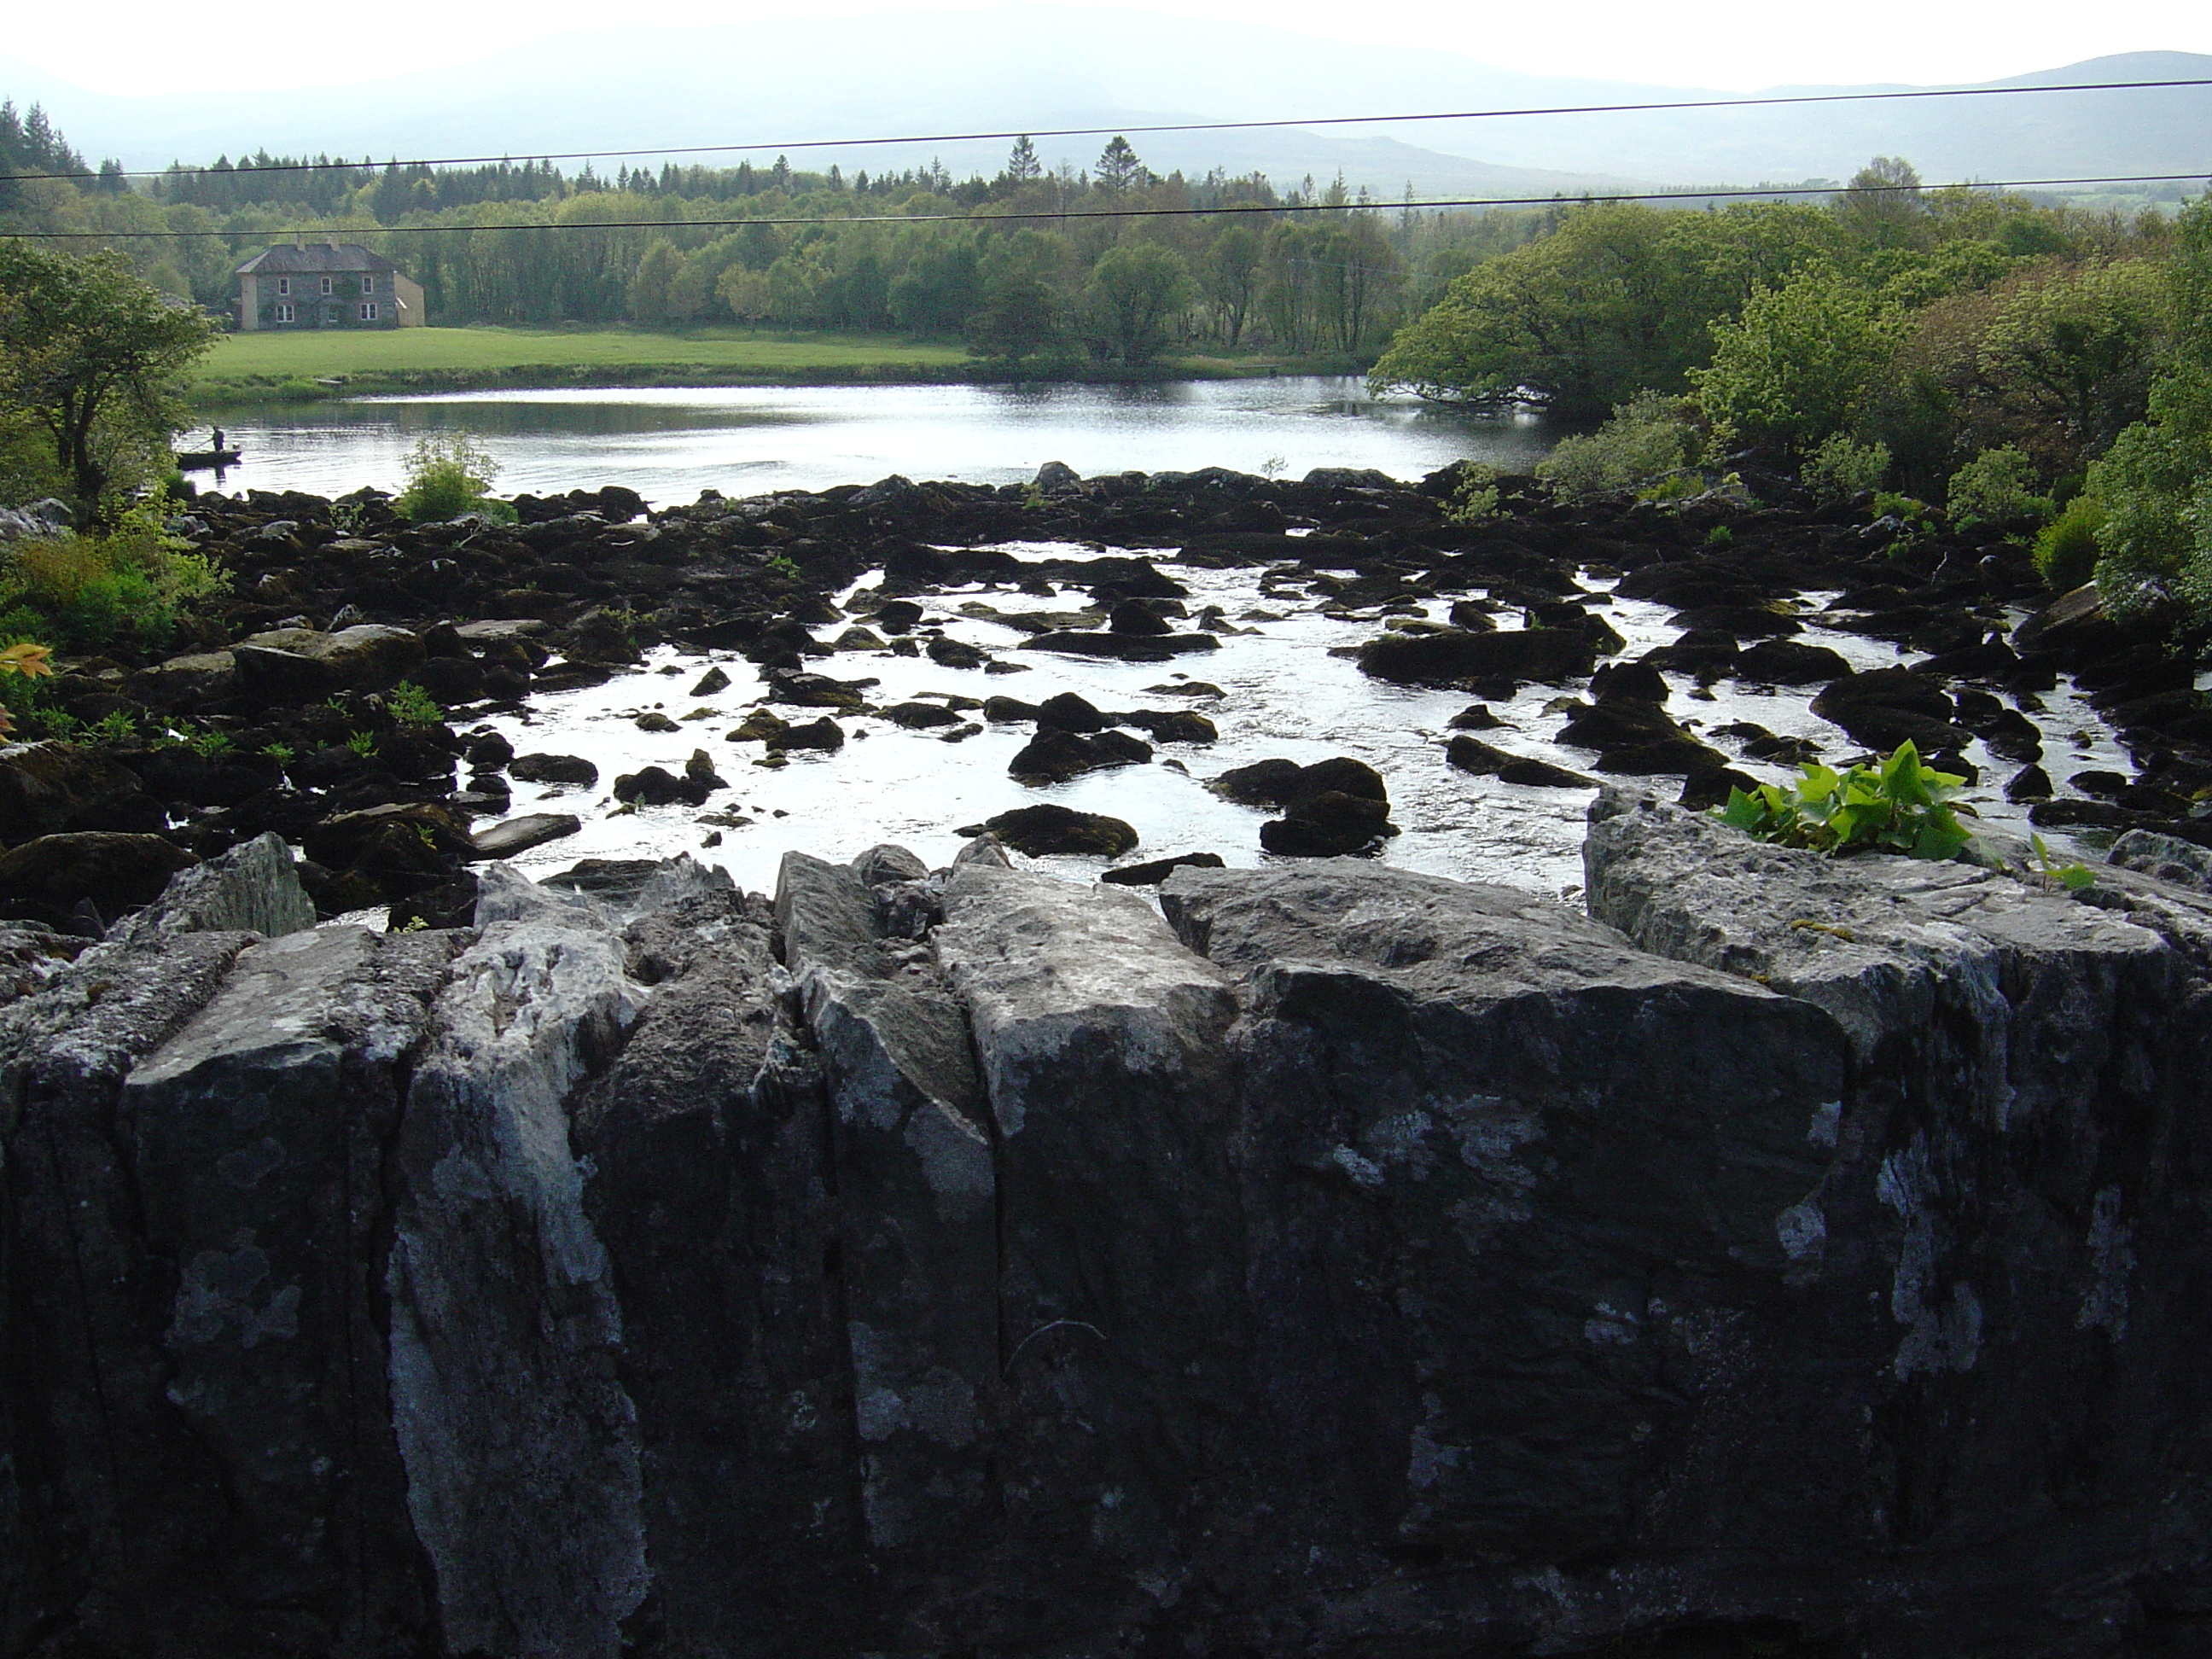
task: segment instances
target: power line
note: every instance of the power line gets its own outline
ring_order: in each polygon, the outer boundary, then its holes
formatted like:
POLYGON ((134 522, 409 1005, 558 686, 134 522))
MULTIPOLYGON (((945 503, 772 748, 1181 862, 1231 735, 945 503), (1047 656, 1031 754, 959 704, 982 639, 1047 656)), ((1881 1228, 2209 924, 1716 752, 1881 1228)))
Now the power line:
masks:
POLYGON ((1063 209, 981 213, 954 212, 871 216, 784 216, 704 219, 645 219, 453 225, 323 227, 252 230, 3 231, 0 235, 16 240, 46 240, 311 239, 319 242, 359 236, 631 229, 675 230, 777 227, 886 225, 957 222, 984 226, 1002 222, 1368 212, 1474 208, 1571 206, 1583 203, 1707 201, 1838 196, 1858 191, 1885 196, 1942 190, 1995 191, 2109 185, 2212 182, 2212 170, 2187 173, 1960 181, 1949 185, 1789 186, 1594 193, 1577 196, 1505 197, 1277 204, 1241 204, 1209 207, 1151 207, 1097 210, 1063 209))
MULTIPOLYGON (((1468 110, 1375 115, 1162 124, 1109 127, 978 131, 635 149, 531 153, 525 161, 627 160, 632 158, 997 141, 1218 131, 1717 109, 1732 109, 2041 94, 2212 87, 2212 78, 2176 78, 2115 82, 2061 83, 2046 86, 1954 88, 1589 105, 1468 110)), ((408 168, 498 164, 514 161, 512 154, 352 162, 337 161, 240 164, 226 169, 229 175, 321 171, 343 167, 408 168)), ((169 168, 111 171, 106 177, 155 178, 215 172, 211 167, 183 167, 173 163, 169 168)), ((86 172, 21 173, 5 176, 21 179, 85 179, 96 176, 86 172)))

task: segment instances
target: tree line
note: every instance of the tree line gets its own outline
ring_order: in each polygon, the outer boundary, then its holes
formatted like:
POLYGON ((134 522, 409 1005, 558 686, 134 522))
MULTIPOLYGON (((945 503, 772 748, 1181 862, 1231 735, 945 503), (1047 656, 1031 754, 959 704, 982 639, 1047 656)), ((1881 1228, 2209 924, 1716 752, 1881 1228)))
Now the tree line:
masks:
MULTIPOLYGON (((1264 351, 1363 368, 1391 333, 1476 261, 1538 230, 1540 215, 1443 213, 1376 204, 1339 180, 1279 188, 1262 173, 1158 174, 1119 136, 1087 170, 1045 167, 1028 137, 1017 140, 996 175, 955 179, 939 165, 846 175, 773 163, 618 168, 611 177, 527 159, 453 167, 257 153, 129 183, 66 149, 0 169, 76 176, 13 179, 0 227, 98 232, 158 287, 221 313, 234 297, 234 263, 283 231, 369 241, 422 284, 429 318, 439 324, 704 325, 841 330, 965 339, 978 354, 1024 373, 1146 362, 1165 352, 1264 351), (890 223, 916 215, 948 215, 946 223, 890 223), (162 241, 133 240, 153 230, 183 234, 162 241), (1173 216, 1132 218, 1130 210, 1169 210, 1173 216)), ((51 148, 62 141, 33 112, 51 148)))

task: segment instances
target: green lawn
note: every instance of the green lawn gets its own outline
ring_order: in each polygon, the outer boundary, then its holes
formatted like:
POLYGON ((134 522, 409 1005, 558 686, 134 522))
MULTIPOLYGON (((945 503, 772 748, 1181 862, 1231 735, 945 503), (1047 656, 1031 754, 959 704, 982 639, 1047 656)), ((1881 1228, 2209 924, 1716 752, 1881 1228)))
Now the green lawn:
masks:
POLYGON ((680 331, 429 327, 376 331, 334 330, 230 335, 219 340, 198 368, 201 383, 347 376, 495 374, 549 367, 569 373, 655 368, 725 371, 738 375, 780 376, 812 370, 851 371, 896 366, 941 370, 972 361, 957 344, 914 343, 890 337, 823 333, 788 334, 716 327, 680 331))

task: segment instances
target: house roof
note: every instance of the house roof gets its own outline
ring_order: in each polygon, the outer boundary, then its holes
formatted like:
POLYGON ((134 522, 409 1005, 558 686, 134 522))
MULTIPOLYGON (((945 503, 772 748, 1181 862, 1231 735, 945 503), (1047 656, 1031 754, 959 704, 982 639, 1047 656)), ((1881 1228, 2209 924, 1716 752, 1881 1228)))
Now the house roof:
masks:
POLYGON ((319 274, 398 271, 398 267, 389 259, 353 243, 315 242, 302 246, 289 244, 272 246, 236 264, 233 274, 319 274))

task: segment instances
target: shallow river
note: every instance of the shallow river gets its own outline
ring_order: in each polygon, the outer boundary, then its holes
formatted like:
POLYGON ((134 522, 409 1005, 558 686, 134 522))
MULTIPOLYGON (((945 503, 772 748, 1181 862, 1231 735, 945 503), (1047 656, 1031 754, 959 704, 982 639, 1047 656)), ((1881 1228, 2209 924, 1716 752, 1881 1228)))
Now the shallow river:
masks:
MULTIPOLYGON (((809 665, 842 680, 878 679, 868 697, 883 706, 937 694, 1013 696, 1031 704, 1070 690, 1106 709, 1196 708, 1220 728, 1214 745, 1157 744, 1154 763, 1091 774, 1056 787, 1027 788, 1007 776, 1006 764, 1032 734, 1029 725, 991 726, 957 744, 870 718, 835 716, 849 739, 838 754, 793 751, 781 770, 756 767, 763 745, 724 738, 762 693, 752 665, 729 653, 654 652, 642 670, 595 688, 538 697, 526 714, 493 720, 518 750, 583 755, 602 775, 592 789, 514 785, 514 811, 566 811, 584 818, 584 830, 516 860, 537 876, 564 868, 579 857, 666 857, 682 850, 727 867, 743 887, 772 892, 780 855, 791 848, 839 860, 890 840, 942 866, 961 845, 958 828, 1043 799, 1128 820, 1143 838, 1128 863, 1186 851, 1218 851, 1232 867, 1273 861, 1257 848, 1258 825, 1271 814, 1229 804, 1204 789, 1202 780, 1260 758, 1356 756, 1385 776, 1401 835, 1385 844, 1383 861, 1419 871, 1559 893, 1577 887, 1588 788, 1529 788, 1449 768, 1441 749, 1465 695, 1393 685, 1365 678, 1349 658, 1329 654, 1381 632, 1380 617, 1330 617, 1303 592, 1263 592, 1260 569, 1213 571, 1164 566, 1193 590, 1190 608, 1218 603, 1244 632, 1222 638, 1220 649, 1161 665, 1098 662, 1027 649, 1010 626, 960 614, 963 602, 1025 611, 1056 603, 981 585, 950 591, 927 602, 948 634, 1028 667, 1012 675, 946 669, 927 659, 845 652, 809 665), (678 773, 694 749, 705 749, 732 787, 697 810, 679 806, 615 812, 608 791, 616 775, 653 763, 678 773), (733 682, 721 695, 694 699, 688 690, 716 661, 733 682), (641 733, 635 717, 656 708, 684 727, 676 734, 641 733), (1177 696, 1170 690, 1183 678, 1212 684, 1223 696, 1177 696)), ((1815 740, 1831 758, 1856 752, 1847 736, 1808 710, 1808 692, 1765 692, 1723 681, 1706 702, 1685 676, 1677 681, 1669 712, 1706 730, 1741 720, 1815 740)), ((2125 759, 2087 705, 2063 686, 2038 716, 2054 777, 2093 766, 2126 769, 2125 759)), ((1492 708, 1511 729, 1477 734, 1512 753, 1535 756, 1587 774, 1595 756, 1549 741, 1565 717, 1547 708, 1562 689, 1532 686, 1492 708)), ((1634 657, 1680 635, 1666 607, 1624 599, 1603 610, 1634 657)), ((1984 775, 1971 798, 1988 824, 2025 836, 2025 817, 1997 792, 2014 769, 1976 746, 1969 753, 1984 775)), ((1910 661, 1917 653, 1820 627, 1808 620, 1802 641, 1834 647, 1860 669, 1910 661)), ((1092 550, 1068 544, 1013 545, 1018 556, 1081 557, 1092 550)), ((1103 867, 1099 859, 1059 857, 1042 862, 1072 875, 1103 867)), ((1739 761, 1753 775, 1780 781, 1784 769, 1739 761)), ((1648 781, 1670 799, 1680 779, 1648 781)), ((1808 612, 1832 596, 1806 594, 1808 612)), ((797 721, 821 711, 784 708, 797 721)), ((1444 600, 1425 607, 1441 621, 1444 600)))
MULTIPOLYGON (((1357 377, 1285 377, 1119 386, 1070 385, 514 391, 234 410, 222 428, 244 459, 221 477, 221 489, 296 489, 331 496, 368 484, 396 490, 407 454, 420 437, 459 429, 474 433, 501 465, 500 492, 553 493, 611 483, 628 486, 657 505, 693 501, 707 487, 732 496, 872 482, 890 474, 995 483, 1028 481, 1043 462, 1060 459, 1082 474, 1227 468, 1297 477, 1318 465, 1373 468, 1408 480, 1468 456, 1524 470, 1549 450, 1552 434, 1533 417, 1480 417, 1401 400, 1371 400, 1357 377)), ((185 441, 196 447, 208 437, 204 427, 185 441)))

